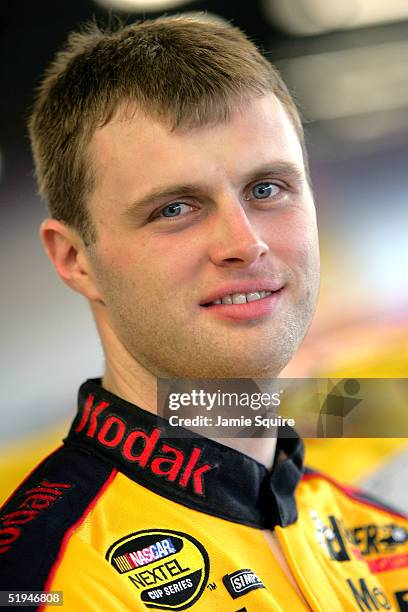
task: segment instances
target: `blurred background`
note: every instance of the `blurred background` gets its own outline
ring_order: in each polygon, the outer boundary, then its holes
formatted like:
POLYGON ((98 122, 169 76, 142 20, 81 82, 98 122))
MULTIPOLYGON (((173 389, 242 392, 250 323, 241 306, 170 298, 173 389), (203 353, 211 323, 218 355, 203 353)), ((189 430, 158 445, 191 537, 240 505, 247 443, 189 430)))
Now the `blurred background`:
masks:
MULTIPOLYGON (((234 0, 81 0, 57 1, 2 0, 0 149, 2 309, 0 436, 0 502, 38 458, 58 444, 75 409, 77 388, 84 379, 102 374, 104 357, 86 302, 60 283, 44 254, 38 236, 38 227, 47 212, 36 193, 26 125, 35 86, 57 49, 65 42, 68 32, 93 17, 105 24, 112 15, 119 15, 128 22, 165 13, 203 11, 225 19, 243 29, 281 71, 304 115, 320 229, 322 257, 322 287, 316 318, 301 350, 283 374, 290 377, 408 377, 408 3, 404 0, 234 0)), ((401 506, 408 506, 397 484, 408 477, 406 441, 385 439, 374 441, 320 440, 309 443, 309 463, 330 470, 340 478, 362 483, 401 506)))

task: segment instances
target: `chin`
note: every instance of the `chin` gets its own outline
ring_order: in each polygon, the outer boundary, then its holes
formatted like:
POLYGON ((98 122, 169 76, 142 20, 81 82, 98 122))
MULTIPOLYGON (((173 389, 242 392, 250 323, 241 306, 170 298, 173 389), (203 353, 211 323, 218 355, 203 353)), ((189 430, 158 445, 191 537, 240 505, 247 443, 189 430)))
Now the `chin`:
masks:
POLYGON ((214 363, 215 362, 196 364, 195 367, 190 364, 183 371, 173 372, 171 376, 181 378, 206 378, 210 379, 225 378, 276 378, 287 364, 289 360, 273 357, 266 361, 248 361, 247 355, 243 360, 238 359, 232 362, 214 363))

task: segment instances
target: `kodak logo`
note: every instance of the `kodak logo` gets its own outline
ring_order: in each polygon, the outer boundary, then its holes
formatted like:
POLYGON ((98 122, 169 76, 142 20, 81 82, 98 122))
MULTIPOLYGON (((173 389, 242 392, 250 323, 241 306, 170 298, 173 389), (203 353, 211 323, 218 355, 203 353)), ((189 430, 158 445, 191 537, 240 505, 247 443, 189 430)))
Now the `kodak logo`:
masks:
POLYGON ((95 440, 106 448, 119 450, 123 458, 128 462, 148 470, 154 475, 175 484, 185 490, 191 482, 192 489, 197 495, 204 496, 204 486, 203 475, 214 467, 207 463, 199 465, 202 450, 195 446, 188 456, 181 450, 160 440, 161 430, 155 426, 150 433, 130 428, 124 420, 117 416, 103 414, 109 404, 106 400, 96 403, 92 394, 87 398, 82 415, 74 431, 95 440))

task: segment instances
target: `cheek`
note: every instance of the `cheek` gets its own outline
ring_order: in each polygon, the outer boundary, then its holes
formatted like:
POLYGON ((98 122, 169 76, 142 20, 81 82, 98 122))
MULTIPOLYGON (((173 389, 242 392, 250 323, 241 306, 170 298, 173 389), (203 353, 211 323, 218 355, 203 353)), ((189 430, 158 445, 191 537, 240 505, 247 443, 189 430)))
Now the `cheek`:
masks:
POLYGON ((311 266, 313 262, 318 261, 318 238, 315 214, 300 208, 290 210, 281 219, 279 225, 279 231, 274 234, 275 237, 272 244, 272 252, 290 265, 303 268, 311 266))
POLYGON ((184 289, 189 278, 193 276, 196 264, 195 248, 193 242, 184 240, 180 243, 175 235, 158 235, 148 238, 140 234, 127 241, 122 240, 110 241, 102 246, 100 250, 100 258, 103 263, 103 268, 108 274, 109 278, 121 284, 124 290, 130 290, 134 293, 143 292, 149 292, 155 296, 164 294, 168 295, 169 288, 176 287, 179 283, 184 289))

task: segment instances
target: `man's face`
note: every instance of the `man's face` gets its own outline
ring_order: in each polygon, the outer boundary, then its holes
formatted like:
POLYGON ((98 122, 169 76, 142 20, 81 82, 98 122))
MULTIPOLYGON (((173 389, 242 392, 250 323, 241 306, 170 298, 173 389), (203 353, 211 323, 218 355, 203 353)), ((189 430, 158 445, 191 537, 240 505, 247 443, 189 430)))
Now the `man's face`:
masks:
POLYGON ((96 188, 88 203, 98 236, 91 259, 99 292, 104 304, 99 312, 131 356, 154 375, 173 377, 247 377, 276 376, 291 358, 303 338, 312 317, 318 292, 319 263, 315 208, 305 174, 301 147, 291 121, 276 98, 271 94, 248 103, 234 113, 228 122, 174 131, 138 111, 133 115, 118 115, 108 124, 96 132, 90 144, 90 154, 96 175, 96 188), (210 304, 231 295, 233 304, 210 304))

